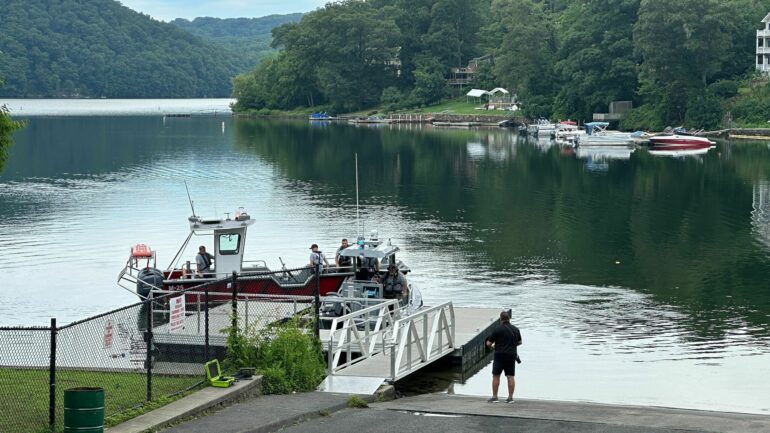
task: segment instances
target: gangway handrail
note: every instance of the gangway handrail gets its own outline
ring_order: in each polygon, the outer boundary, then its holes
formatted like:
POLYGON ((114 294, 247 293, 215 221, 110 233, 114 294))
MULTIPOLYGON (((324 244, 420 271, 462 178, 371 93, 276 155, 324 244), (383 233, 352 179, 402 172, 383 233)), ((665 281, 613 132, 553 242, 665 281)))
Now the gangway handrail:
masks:
POLYGON ((453 302, 449 301, 417 312, 409 316, 397 320, 393 326, 392 350, 390 352, 390 380, 395 381, 409 374, 423 366, 440 358, 453 351, 455 347, 455 336, 456 326, 453 302), (415 343, 419 355, 418 359, 412 360, 412 347, 415 343), (420 321, 422 325, 420 330, 417 325, 420 321), (402 363, 406 354, 406 364, 402 363))
POLYGON ((390 299, 369 307, 355 311, 343 316, 335 317, 331 323, 329 338, 328 357, 328 369, 327 374, 331 376, 336 372, 355 363, 368 359, 384 350, 387 346, 386 341, 392 326, 397 320, 402 310, 397 299, 390 299), (344 362, 340 362, 341 354, 346 352, 346 358, 344 362), (377 314, 373 328, 371 322, 377 314), (359 329, 359 325, 363 325, 363 330, 359 329))

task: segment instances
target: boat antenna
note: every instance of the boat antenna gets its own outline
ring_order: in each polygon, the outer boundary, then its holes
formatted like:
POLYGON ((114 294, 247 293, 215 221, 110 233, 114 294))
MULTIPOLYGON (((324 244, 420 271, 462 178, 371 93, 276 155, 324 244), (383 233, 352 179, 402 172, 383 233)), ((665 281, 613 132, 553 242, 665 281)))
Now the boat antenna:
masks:
POLYGON ((359 213, 359 185, 358 166, 358 162, 357 153, 355 153, 355 172, 356 194, 356 219, 358 231, 359 236, 363 234, 361 229, 359 213))
POLYGON ((184 180, 184 182, 188 198, 188 200, 190 204, 192 212, 192 216, 195 217, 196 215, 194 208, 194 205, 190 195, 188 186, 186 182, 186 180, 184 180))

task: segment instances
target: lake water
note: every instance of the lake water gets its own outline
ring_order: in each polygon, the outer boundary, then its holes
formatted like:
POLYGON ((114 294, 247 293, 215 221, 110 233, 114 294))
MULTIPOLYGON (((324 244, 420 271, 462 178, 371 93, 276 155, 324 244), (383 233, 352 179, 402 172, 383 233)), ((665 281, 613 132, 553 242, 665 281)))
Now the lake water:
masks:
MULTIPOLYGON (((684 158, 653 157, 644 150, 603 155, 566 151, 545 143, 525 141, 507 130, 449 130, 401 127, 368 128, 345 125, 312 125, 307 122, 234 119, 229 116, 164 117, 157 113, 158 101, 124 101, 119 115, 93 115, 105 101, 77 102, 86 108, 66 111, 69 101, 52 101, 49 105, 66 108, 49 114, 75 113, 81 116, 47 116, 43 106, 17 134, 6 169, 0 176, 0 324, 46 325, 52 316, 62 324, 136 301, 114 283, 133 243, 146 243, 158 251, 159 266, 166 266, 187 234, 188 203, 184 183, 188 183, 198 215, 221 216, 243 205, 257 221, 247 238, 246 257, 264 259, 272 267, 305 264, 311 242, 331 254, 342 237, 355 237, 354 152, 359 156, 362 215, 366 225, 403 248, 401 258, 415 271, 409 280, 420 287, 428 304, 452 299, 459 306, 511 307, 524 339, 516 385, 518 397, 634 404, 770 413, 770 242, 770 151, 764 143, 722 143, 706 155, 684 158)), ((462 383, 445 383, 452 393, 488 395, 490 366, 462 383)), ((223 112, 211 101, 180 101, 165 113, 203 113, 223 112)), ((18 114, 29 114, 34 104, 24 101, 18 114)))

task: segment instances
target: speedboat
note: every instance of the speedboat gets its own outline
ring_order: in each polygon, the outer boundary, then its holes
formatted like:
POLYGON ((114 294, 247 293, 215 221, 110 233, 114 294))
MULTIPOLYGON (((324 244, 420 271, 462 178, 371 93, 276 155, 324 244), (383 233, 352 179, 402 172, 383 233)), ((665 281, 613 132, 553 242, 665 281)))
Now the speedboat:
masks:
POLYGON ((717 144, 707 138, 689 135, 673 134, 663 134, 650 137, 649 140, 650 146, 652 151, 678 151, 693 150, 708 149, 715 146, 717 144))

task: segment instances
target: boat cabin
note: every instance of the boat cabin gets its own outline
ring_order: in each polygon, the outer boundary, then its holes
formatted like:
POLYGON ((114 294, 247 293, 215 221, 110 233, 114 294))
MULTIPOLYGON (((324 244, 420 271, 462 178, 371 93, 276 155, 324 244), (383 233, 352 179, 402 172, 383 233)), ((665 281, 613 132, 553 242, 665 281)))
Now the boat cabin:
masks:
MULTIPOLYGON (((235 272, 240 273, 243 267, 243 261, 247 228, 256 222, 246 212, 238 211, 233 219, 228 218, 222 219, 205 219, 195 216, 188 218, 190 226, 190 234, 174 259, 178 258, 194 235, 213 235, 214 245, 214 262, 212 266, 212 277, 222 278, 235 272)), ((188 260, 185 271, 194 274, 195 270, 188 260)))

